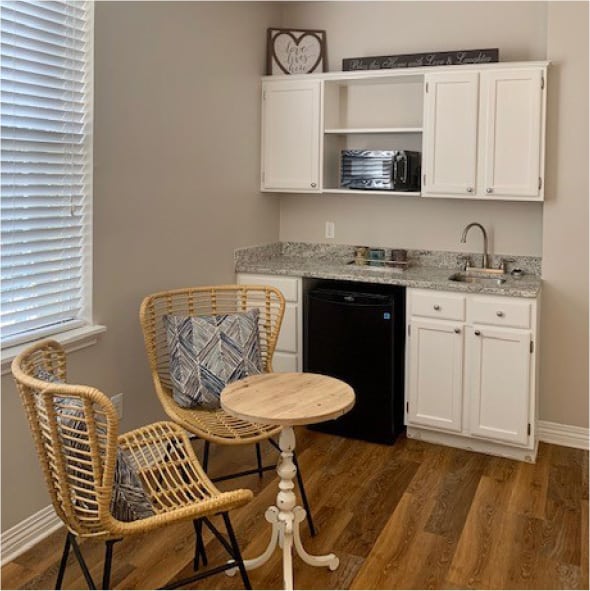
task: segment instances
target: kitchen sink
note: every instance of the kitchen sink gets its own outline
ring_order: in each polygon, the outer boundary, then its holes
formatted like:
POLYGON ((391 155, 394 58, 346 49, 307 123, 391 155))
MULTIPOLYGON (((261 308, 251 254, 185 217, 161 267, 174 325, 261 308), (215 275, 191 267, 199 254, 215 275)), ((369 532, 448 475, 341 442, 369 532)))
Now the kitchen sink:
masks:
POLYGON ((506 277, 495 275, 478 274, 466 272, 458 272, 449 276, 449 280, 452 281, 466 283, 472 283, 484 285, 503 285, 506 281, 506 277))

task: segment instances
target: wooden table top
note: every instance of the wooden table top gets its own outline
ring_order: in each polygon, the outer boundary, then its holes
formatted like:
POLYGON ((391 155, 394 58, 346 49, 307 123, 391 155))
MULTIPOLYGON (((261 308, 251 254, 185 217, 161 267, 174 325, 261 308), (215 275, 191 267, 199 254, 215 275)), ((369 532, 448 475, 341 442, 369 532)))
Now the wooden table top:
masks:
POLYGON ((353 389, 346 383, 331 377, 309 373, 269 373, 252 376, 232 383, 221 392, 221 406, 227 412, 239 418, 253 422, 280 425, 305 425, 335 419, 349 411, 354 406, 355 396, 353 389))

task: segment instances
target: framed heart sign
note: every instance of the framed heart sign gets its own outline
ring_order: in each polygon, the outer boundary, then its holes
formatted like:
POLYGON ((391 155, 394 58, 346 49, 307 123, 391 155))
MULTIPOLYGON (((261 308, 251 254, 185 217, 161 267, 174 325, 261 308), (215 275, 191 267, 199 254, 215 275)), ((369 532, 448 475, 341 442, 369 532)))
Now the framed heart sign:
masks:
POLYGON ((302 74, 322 71, 326 71, 326 31, 320 30, 310 30, 275 28, 268 28, 267 33, 267 75, 285 75, 302 74))

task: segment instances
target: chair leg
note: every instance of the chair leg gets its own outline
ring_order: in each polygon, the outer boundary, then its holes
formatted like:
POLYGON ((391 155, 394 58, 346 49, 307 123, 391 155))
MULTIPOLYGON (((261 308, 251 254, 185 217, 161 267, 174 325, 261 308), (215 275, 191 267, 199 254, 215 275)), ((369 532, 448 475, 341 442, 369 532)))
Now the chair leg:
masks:
POLYGON ((116 540, 109 540, 105 542, 105 557, 103 570, 102 585, 102 589, 110 589, 110 582, 112 562, 113 547, 115 543, 120 540, 114 539, 116 540))
POLYGON ((71 545, 70 533, 68 531, 65 542, 62 556, 55 586, 55 590, 60 590, 62 585, 70 549, 71 545))
POLYGON ((263 477, 261 450, 260 443, 256 443, 256 447, 257 463, 259 479, 263 477))
POLYGON ((73 534, 70 534, 71 538, 71 542, 74 552, 84 576, 89 589, 94 590, 97 588, 93 580, 87 565, 82 555, 78 544, 73 534))
POLYGON ((235 534, 233 530, 229 516, 227 512, 222 513, 222 514, 225 525, 233 552, 234 556, 233 556, 236 562, 245 587, 248 591, 252 589, 249 579, 235 534))
POLYGON ((203 538, 203 523, 201 519, 194 519, 193 523, 195 531, 195 552, 193 564, 193 567, 195 571, 199 569, 199 558, 201 558, 203 566, 207 566, 208 562, 204 543, 203 538))
POLYGON ((209 455, 210 447, 210 443, 209 441, 205 441, 204 446, 203 468, 206 474, 208 469, 209 455))
POLYGON ((306 513, 309 530, 312 537, 316 535, 316 532, 309 504, 306 493, 300 468, 297 459, 295 452, 293 454, 293 459, 296 469, 296 474, 298 485, 300 492, 303 504, 303 508, 305 509, 306 513))

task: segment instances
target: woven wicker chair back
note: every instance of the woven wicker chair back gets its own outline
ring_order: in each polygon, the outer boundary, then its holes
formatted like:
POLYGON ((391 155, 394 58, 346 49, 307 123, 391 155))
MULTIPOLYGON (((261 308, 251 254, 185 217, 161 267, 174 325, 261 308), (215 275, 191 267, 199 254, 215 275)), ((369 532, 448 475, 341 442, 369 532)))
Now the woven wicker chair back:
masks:
POLYGON ((172 396, 169 369, 169 356, 166 333, 163 317, 167 315, 192 316, 203 316, 234 313, 258 308, 260 312, 259 319, 259 334, 262 365, 265 371, 272 371, 272 360, 285 308, 285 301, 281 292, 275 288, 267 286, 245 285, 224 285, 181 289, 153 294, 145 298, 141 307, 140 316, 147 353, 158 395, 172 396))
POLYGON ((110 400, 98 390, 85 386, 76 386, 46 381, 37 377, 41 370, 48 371, 61 381, 66 381, 66 355, 60 344, 51 340, 44 340, 37 343, 19 355, 12 364, 12 370, 34 439, 54 508, 71 532, 83 536, 103 535, 109 507, 117 445, 118 417, 110 400))

